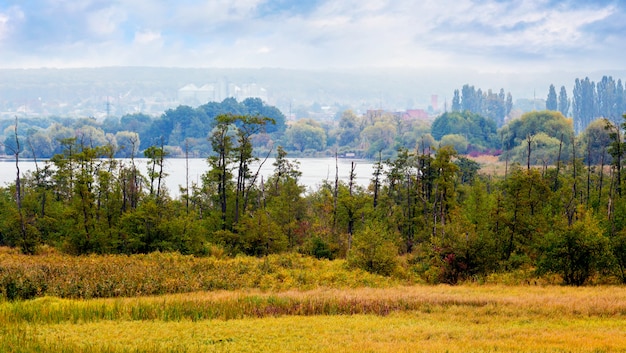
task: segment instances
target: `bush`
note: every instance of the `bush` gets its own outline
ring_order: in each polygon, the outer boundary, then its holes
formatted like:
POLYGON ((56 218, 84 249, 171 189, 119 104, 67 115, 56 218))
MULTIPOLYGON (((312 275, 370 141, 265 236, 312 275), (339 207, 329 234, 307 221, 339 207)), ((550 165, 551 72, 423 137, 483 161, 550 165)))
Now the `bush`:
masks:
POLYGON ((4 269, 0 268, 0 296, 10 301, 17 300, 31 299, 46 291, 45 282, 40 274, 31 275, 27 274, 22 269, 14 270, 4 269))
POLYGON ((335 258, 334 254, 331 248, 327 242, 323 240, 320 236, 313 236, 310 240, 306 250, 306 254, 313 256, 318 259, 327 259, 331 260, 335 258))
POLYGON ((379 222, 372 222, 359 232, 355 233, 353 241, 352 247, 349 251, 347 260, 349 265, 373 273, 388 276, 394 272, 398 264, 398 247, 394 238, 394 234, 387 229, 379 222))

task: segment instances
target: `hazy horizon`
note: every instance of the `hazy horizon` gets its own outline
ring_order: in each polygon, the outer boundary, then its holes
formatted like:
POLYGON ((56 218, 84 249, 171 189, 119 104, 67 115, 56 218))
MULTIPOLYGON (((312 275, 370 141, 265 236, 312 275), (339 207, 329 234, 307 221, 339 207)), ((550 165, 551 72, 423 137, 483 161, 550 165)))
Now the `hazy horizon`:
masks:
POLYGON ((223 80, 237 84, 258 83, 268 90, 271 103, 286 111, 293 105, 317 102, 322 104, 347 103, 364 109, 379 108, 397 109, 428 106, 432 95, 437 95, 441 106, 451 101, 454 90, 469 84, 486 91, 503 89, 517 99, 545 98, 550 84, 565 86, 570 94, 576 78, 588 77, 597 82, 605 75, 613 75, 615 79, 626 78, 623 62, 626 52, 626 2, 614 0, 588 1, 439 0, 435 1, 377 0, 255 0, 227 1, 185 0, 173 3, 144 0, 35 0, 31 1, 5 0, 0 5, 0 67, 5 95, 21 101, 45 100, 65 92, 91 92, 101 110, 109 96, 139 95, 140 91, 130 86, 132 79, 141 82, 141 87, 158 86, 154 91, 175 100, 177 90, 190 82, 201 85, 223 80), (63 89, 49 92, 48 87, 66 79, 62 73, 49 82, 41 74, 46 70, 81 68, 128 68, 129 77, 110 77, 101 74, 67 75, 76 80, 63 89), (151 68, 159 76, 153 78, 141 73, 144 68, 151 68), (6 70, 38 69, 11 76, 6 70), (29 80, 37 84, 32 87, 13 87, 29 80), (197 71, 195 75, 184 73, 176 68, 197 71), (115 87, 116 80, 126 84, 115 87))

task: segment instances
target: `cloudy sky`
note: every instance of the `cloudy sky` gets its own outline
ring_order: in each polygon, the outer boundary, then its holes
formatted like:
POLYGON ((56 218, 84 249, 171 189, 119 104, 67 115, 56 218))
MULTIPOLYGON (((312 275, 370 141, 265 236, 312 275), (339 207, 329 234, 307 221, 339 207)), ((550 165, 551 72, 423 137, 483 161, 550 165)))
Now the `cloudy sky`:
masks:
POLYGON ((306 69, 335 69, 372 67, 463 68, 494 72, 513 72, 555 70, 589 70, 622 69, 626 58, 626 1, 538 0, 277 0, 0 0, 0 68, 131 66, 218 67, 252 68, 271 67, 306 69))

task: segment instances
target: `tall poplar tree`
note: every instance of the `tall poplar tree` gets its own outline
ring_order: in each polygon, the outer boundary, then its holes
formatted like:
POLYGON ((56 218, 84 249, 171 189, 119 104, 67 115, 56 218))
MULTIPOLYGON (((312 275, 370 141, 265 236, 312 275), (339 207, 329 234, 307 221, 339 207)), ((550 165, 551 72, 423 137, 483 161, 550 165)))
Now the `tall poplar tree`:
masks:
POLYGON ((569 112, 570 106, 570 101, 568 98, 567 92, 565 86, 561 86, 561 87, 558 98, 558 111, 560 111, 563 115, 563 116, 567 117, 569 112))
POLYGON ((558 107, 557 100, 557 96, 555 88, 553 84, 551 84, 549 88, 549 91, 546 102, 546 110, 550 110, 553 111, 557 110, 557 105, 558 107))

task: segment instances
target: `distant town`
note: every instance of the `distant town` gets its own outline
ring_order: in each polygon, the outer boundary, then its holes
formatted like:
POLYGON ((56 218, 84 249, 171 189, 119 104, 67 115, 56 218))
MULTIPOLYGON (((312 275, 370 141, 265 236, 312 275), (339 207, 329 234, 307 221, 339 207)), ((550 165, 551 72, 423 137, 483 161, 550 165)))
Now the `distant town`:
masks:
MULTIPOLYGON (((220 102, 224 99, 231 97, 241 101, 247 98, 259 98, 268 104, 278 107, 288 119, 309 118, 322 121, 332 120, 348 108, 358 114, 365 114, 371 110, 381 110, 412 118, 426 119, 450 110, 452 88, 444 87, 431 77, 399 73, 351 74, 322 73, 280 70, 233 70, 138 68, 101 68, 97 69, 70 69, 0 70, 0 118, 29 117, 60 117, 79 118, 92 117, 102 121, 105 117, 140 113, 156 117, 180 105, 198 106, 210 102, 220 102)), ((545 99, 541 96, 535 99, 519 98, 514 102, 517 109, 524 112, 545 106, 545 99)))

